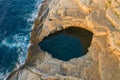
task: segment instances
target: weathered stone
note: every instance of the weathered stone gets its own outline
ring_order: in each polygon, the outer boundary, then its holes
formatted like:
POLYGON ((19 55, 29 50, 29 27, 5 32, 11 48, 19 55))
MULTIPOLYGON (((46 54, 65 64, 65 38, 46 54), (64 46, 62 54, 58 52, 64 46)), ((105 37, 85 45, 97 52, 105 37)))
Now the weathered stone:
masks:
POLYGON ((28 56, 25 64, 17 70, 12 73, 8 78, 7 80, 120 80, 120 9, 119 11, 120 5, 120 0, 44 0, 41 7, 37 18, 34 24, 33 31, 32 29, 31 36, 31 40, 30 38, 31 44, 29 48, 28 55, 28 56), (49 35, 50 34, 69 27, 72 27, 70 26, 83 28, 92 32, 93 36, 91 44, 89 48, 88 47, 88 52, 85 56, 77 58, 74 58, 68 61, 64 61, 53 58, 50 54, 44 51, 39 48, 38 43, 43 40, 43 38, 49 35))

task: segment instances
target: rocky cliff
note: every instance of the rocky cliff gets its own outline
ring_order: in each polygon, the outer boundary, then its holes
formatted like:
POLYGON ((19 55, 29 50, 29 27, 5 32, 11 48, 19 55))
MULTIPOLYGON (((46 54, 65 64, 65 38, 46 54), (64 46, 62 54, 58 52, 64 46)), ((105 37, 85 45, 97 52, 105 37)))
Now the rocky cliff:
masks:
POLYGON ((28 55, 28 56, 25 64, 17 70, 12 73, 11 74, 8 78, 7 80, 120 80, 120 0, 44 0, 41 7, 34 25, 33 29, 31 33, 31 40, 30 38, 31 44, 29 48, 28 55), (77 58, 72 59, 68 61, 62 61, 54 58, 48 53, 40 49, 38 45, 39 42, 43 40, 43 38, 49 35, 50 34, 69 27, 72 26, 83 28, 92 32, 93 36, 91 44, 88 52, 85 56, 77 58))

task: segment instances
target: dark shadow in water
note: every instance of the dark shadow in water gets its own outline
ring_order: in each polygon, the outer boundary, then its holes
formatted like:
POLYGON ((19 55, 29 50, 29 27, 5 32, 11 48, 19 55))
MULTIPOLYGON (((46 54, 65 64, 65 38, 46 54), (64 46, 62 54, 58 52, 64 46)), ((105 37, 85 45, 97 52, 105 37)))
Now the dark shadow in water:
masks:
POLYGON ((85 55, 88 51, 88 47, 90 46, 92 38, 93 33, 87 30, 81 28, 75 27, 69 27, 69 28, 56 32, 52 34, 51 34, 43 39, 44 40, 40 42, 39 45, 41 49, 48 52, 55 58, 65 61, 67 61, 73 58, 75 58, 85 55))

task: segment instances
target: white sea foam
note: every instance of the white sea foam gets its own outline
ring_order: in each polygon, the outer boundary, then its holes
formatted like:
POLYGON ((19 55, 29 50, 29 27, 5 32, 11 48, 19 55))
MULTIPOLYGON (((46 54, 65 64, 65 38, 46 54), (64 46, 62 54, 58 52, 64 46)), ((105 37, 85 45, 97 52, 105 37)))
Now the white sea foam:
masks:
POLYGON ((0 73, 0 80, 6 80, 10 73, 7 71, 6 74, 5 74, 1 72, 0 73))
MULTIPOLYGON (((16 41, 17 40, 17 43, 19 43, 19 45, 24 47, 20 47, 17 52, 21 54, 19 54, 19 58, 18 59, 19 60, 19 63, 20 65, 24 64, 27 54, 24 53, 27 53, 27 50, 30 45, 30 43, 29 44, 28 43, 26 44, 26 41, 28 41, 30 34, 28 36, 24 36, 24 38, 21 38, 21 36, 18 36, 16 35, 16 36, 14 36, 16 41), (20 38, 19 37, 20 37, 20 38), (20 38, 21 38, 21 39, 20 38), (22 43, 23 42, 23 43, 22 43), (22 44, 21 43, 22 43, 22 44)), ((43 0, 35 0, 34 8, 31 14, 29 16, 27 20, 28 24, 31 24, 29 25, 30 27, 29 28, 26 28, 27 30, 26 31, 29 29, 29 30, 32 29, 32 26, 35 25, 33 23, 35 20, 37 18, 38 12, 41 6, 41 3, 43 0)))
MULTIPOLYGON (((27 50, 30 45, 29 42, 29 35, 30 37, 29 33, 28 35, 21 34, 17 34, 13 36, 11 36, 8 38, 4 39, 0 45, 0 46, 4 46, 9 47, 9 49, 13 48, 17 48, 18 57, 18 61, 20 62, 16 63, 21 66, 22 65, 24 64, 27 54, 27 50)), ((36 1, 34 5, 35 7, 32 12, 33 13, 29 14, 28 18, 26 19, 28 23, 28 27, 25 28, 24 31, 30 31, 32 29, 33 23, 37 17, 39 9, 41 6, 41 2, 44 0, 34 0, 36 1)), ((9 72, 6 72, 5 74, 1 72, 0 73, 0 80, 6 80, 6 79, 9 74, 9 72)), ((0 71, 2 71, 1 69, 0 71)))
MULTIPOLYGON (((16 47, 17 49, 17 53, 19 54, 18 57, 19 55, 18 60, 19 62, 18 63, 19 65, 23 65, 25 61, 26 57, 27 53, 26 55, 29 44, 30 45, 28 41, 29 41, 29 35, 17 34, 15 35, 11 38, 10 37, 5 39, 2 41, 2 45, 6 46, 7 47, 12 48, 16 47), (12 39, 12 42, 9 41, 12 39)), ((30 15, 27 20, 28 24, 31 23, 31 25, 29 27, 25 28, 25 31, 30 30, 30 29, 32 25, 32 21, 33 23, 34 21, 37 17, 38 11, 41 6, 41 1, 40 0, 36 0, 36 1, 35 5, 34 3, 35 7, 30 15)))
POLYGON ((16 43, 18 48, 17 51, 18 55, 19 53, 18 57, 19 55, 18 59, 19 63, 18 61, 19 65, 23 65, 25 61, 27 53, 26 55, 27 52, 28 44, 29 39, 28 41, 29 37, 29 35, 22 35, 16 34, 13 38, 15 43, 16 43))
MULTIPOLYGON (((12 37, 11 36, 8 38, 4 39, 0 45, 0 46, 4 46, 8 47, 8 49, 16 48, 17 49, 18 59, 19 62, 15 64, 21 65, 20 66, 24 64, 26 57, 27 53, 26 55, 28 46, 29 41, 28 43, 29 39, 28 41, 29 37, 29 35, 25 35, 17 34, 12 37)), ((0 71, 0 80, 6 80, 6 78, 9 74, 9 72, 5 72, 5 74, 1 72, 4 70, 1 68, 0 69, 1 73, 0 71)))
MULTIPOLYGON (((27 22, 31 22, 33 24, 31 26, 35 25, 33 23, 37 17, 38 16, 38 12, 42 4, 40 3, 44 0, 35 0, 36 2, 34 5, 34 9, 27 20, 27 22)), ((32 26, 31 28, 33 28, 32 26)))
POLYGON ((2 41, 1 46, 5 46, 10 48, 9 49, 13 48, 17 48, 17 52, 19 55, 19 59, 18 57, 19 62, 17 62, 21 65, 24 64, 26 56, 28 45, 29 41, 28 43, 29 39, 29 35, 25 35, 17 34, 12 37, 7 38, 2 41))

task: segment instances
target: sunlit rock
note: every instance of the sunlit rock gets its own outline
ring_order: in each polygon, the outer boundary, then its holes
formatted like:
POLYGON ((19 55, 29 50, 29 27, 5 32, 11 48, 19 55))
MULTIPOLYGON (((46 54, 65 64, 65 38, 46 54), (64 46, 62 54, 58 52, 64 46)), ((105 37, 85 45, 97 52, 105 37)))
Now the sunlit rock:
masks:
POLYGON ((20 68, 11 74, 8 78, 8 80, 60 80, 110 80, 120 80, 120 28, 120 13, 118 8, 120 7, 120 0, 90 0, 44 0, 41 7, 37 18, 34 24, 33 31, 32 29, 31 36, 31 46, 29 47, 28 56, 25 65, 20 68), (84 56, 76 58, 71 59, 67 61, 65 61, 53 58, 48 52, 41 49, 39 45, 40 42, 44 40, 45 37, 49 36, 49 35, 61 30, 66 29, 71 26, 73 27, 77 27, 82 28, 89 31, 94 34, 93 35, 92 40, 87 52, 84 56))

